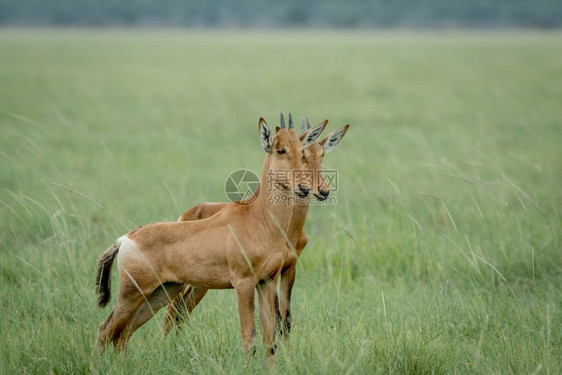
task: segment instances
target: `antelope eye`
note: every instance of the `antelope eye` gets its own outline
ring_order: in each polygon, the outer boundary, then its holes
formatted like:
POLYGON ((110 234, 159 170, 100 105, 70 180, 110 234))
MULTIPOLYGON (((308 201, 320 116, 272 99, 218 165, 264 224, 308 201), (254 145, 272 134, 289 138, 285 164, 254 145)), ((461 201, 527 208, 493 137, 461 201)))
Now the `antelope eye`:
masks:
POLYGON ((286 152, 286 150, 285 149, 284 149, 277 150, 277 153, 280 154, 285 154, 286 152))

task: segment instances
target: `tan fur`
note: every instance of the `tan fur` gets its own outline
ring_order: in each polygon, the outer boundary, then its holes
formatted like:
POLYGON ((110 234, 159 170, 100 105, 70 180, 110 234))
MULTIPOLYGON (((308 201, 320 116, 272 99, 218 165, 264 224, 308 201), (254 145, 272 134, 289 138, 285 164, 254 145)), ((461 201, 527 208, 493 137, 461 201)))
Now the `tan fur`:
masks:
POLYGON ((195 206, 183 213, 177 221, 189 221, 198 220, 209 217, 213 215, 223 209, 227 204, 226 202, 207 202, 195 206))
MULTIPOLYGON (((291 243, 287 245, 297 253, 286 259, 280 274, 281 283, 276 302, 277 325, 281 333, 289 333, 291 325, 290 303, 292 290, 296 275, 296 261, 302 252, 308 241, 304 226, 308 210, 309 197, 307 197, 302 205, 294 206, 288 230, 286 234, 291 243)), ((207 293, 207 289, 196 287, 190 285, 179 295, 173 301, 167 308, 167 313, 164 319, 164 335, 168 334, 174 324, 181 328, 182 317, 187 317, 207 293)), ((329 136, 318 142, 314 142, 305 148, 304 169, 312 171, 314 178, 312 182, 312 192, 319 200, 327 197, 329 189, 320 173, 325 152, 323 146, 328 140, 329 136)), ((204 219, 217 213, 228 205, 223 202, 214 202, 212 203, 203 203, 195 206, 183 213, 178 221, 187 221, 204 219)), ((302 142, 308 131, 304 131, 299 137, 302 142)), ((345 125, 342 137, 347 131, 350 125, 345 125)), ((329 120, 325 120, 320 125, 326 126, 329 120)))
POLYGON ((275 315, 274 310, 275 287, 279 273, 286 267, 291 267, 296 260, 294 253, 286 244, 285 233, 291 233, 292 205, 268 204, 268 198, 274 194, 282 194, 293 200, 300 187, 310 188, 310 182, 292 173, 288 186, 283 185, 281 191, 270 191, 265 188, 269 170, 294 170, 303 169, 303 146, 293 129, 281 129, 273 139, 274 148, 265 158, 258 194, 249 202, 230 203, 213 216, 197 221, 155 223, 137 228, 119 239, 118 261, 120 282, 119 295, 113 311, 98 329, 98 344, 101 350, 111 341, 117 349, 124 349, 128 339, 135 330, 151 318, 158 309, 169 303, 180 291, 185 284, 204 289, 216 289, 235 288, 237 293, 243 346, 248 353, 255 338, 254 311, 254 291, 258 290, 263 340, 268 358, 272 356, 275 343, 274 326, 275 315), (275 151, 283 147, 287 152, 281 155, 275 151))

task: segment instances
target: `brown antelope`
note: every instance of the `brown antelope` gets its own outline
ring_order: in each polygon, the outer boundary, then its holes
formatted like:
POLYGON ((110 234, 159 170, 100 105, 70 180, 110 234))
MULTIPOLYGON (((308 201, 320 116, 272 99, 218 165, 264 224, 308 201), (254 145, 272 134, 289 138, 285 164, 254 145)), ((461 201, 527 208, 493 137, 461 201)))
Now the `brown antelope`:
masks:
MULTIPOLYGON (((324 155, 336 147, 349 129, 349 123, 341 128, 334 131, 318 142, 314 142, 305 149, 305 155, 304 166, 306 170, 312 172, 312 192, 318 200, 322 201, 328 197, 330 190, 320 174, 324 155)), ((174 299, 167 309, 167 313, 164 319, 164 332, 166 336, 174 323, 179 325, 182 321, 182 317, 186 317, 193 310, 206 294, 208 289, 198 287, 190 285, 174 299)), ((276 308, 277 324, 281 334, 290 333, 291 323, 290 301, 292 289, 295 281, 296 271, 296 261, 283 266, 280 276, 281 281, 279 294, 276 298, 276 308)), ((290 242, 289 247, 294 250, 298 258, 309 240, 304 229, 304 223, 307 215, 309 199, 306 199, 305 204, 294 206, 289 230, 286 234, 290 242)), ((204 219, 213 215, 220 211, 229 204, 222 202, 207 202, 195 206, 183 213, 177 221, 188 221, 204 219)), ((301 119, 301 134, 299 138, 303 141, 313 127, 307 117, 307 127, 301 119)), ((328 124, 328 120, 324 120, 319 126, 328 124)))
POLYGON ((120 288, 116 304, 107 319, 99 325, 97 342, 101 353, 110 341, 116 349, 126 349, 127 342, 134 331, 144 324, 161 308, 167 305, 187 284, 204 289, 222 289, 235 288, 237 295, 243 347, 246 353, 255 345, 254 294, 257 288, 263 343, 266 349, 266 356, 272 359, 275 343, 275 291, 278 275, 284 265, 294 263, 296 256, 286 243, 285 234, 290 232, 292 205, 284 204, 271 204, 269 198, 276 194, 281 194, 289 201, 307 196, 312 185, 305 175, 291 172, 303 169, 304 149, 317 139, 323 127, 314 127, 301 142, 290 121, 289 129, 285 128, 283 119, 275 135, 262 117, 258 127, 261 142, 266 154, 259 186, 255 194, 247 200, 228 204, 218 213, 206 219, 195 221, 169 222, 155 223, 140 227, 119 238, 116 243, 105 251, 99 259, 96 280, 96 287, 99 294, 98 305, 103 308, 110 299, 110 273, 114 257, 118 258, 120 288), (279 179, 277 171, 287 171, 288 178, 279 179), (267 182, 271 182, 276 189, 266 189, 267 182))

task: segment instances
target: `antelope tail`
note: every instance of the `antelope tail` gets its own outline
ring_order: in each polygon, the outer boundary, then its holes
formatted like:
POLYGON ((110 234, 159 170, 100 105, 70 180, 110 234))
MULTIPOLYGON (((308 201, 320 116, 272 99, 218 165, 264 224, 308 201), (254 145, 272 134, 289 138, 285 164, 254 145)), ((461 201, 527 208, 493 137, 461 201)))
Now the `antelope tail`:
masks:
POLYGON ((98 297, 98 306, 101 308, 105 307, 111 298, 111 293, 110 289, 111 285, 111 268, 116 255, 119 250, 119 244, 114 244, 103 253, 98 260, 98 264, 95 282, 96 290, 98 297))

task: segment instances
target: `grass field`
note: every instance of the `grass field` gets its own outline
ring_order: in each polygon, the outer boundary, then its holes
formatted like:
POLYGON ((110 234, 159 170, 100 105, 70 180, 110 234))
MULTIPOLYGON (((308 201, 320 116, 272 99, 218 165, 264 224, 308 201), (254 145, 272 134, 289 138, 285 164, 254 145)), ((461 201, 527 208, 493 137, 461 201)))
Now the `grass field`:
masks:
POLYGON ((329 130, 350 122, 352 128, 337 150, 327 155, 324 166, 340 171, 336 205, 311 208, 306 226, 311 241, 301 257, 293 299, 293 330, 290 340, 281 344, 275 361, 278 373, 373 373, 560 374, 562 370, 562 33, 541 33, 285 32, 109 31, 15 30, 0 30, 1 217, 0 371, 5 374, 64 373, 171 373, 228 374, 265 372, 262 351, 245 366, 234 291, 211 291, 182 331, 162 339, 162 312, 132 336, 127 358, 109 351, 101 358, 93 352, 97 327, 110 311, 97 308, 93 282, 97 258, 118 236, 137 226, 155 221, 174 220, 186 209, 202 201, 225 201, 224 181, 231 172, 242 167, 259 172, 264 155, 257 136, 257 119, 262 116, 276 126, 280 111, 311 116, 314 122, 330 118, 329 130))

